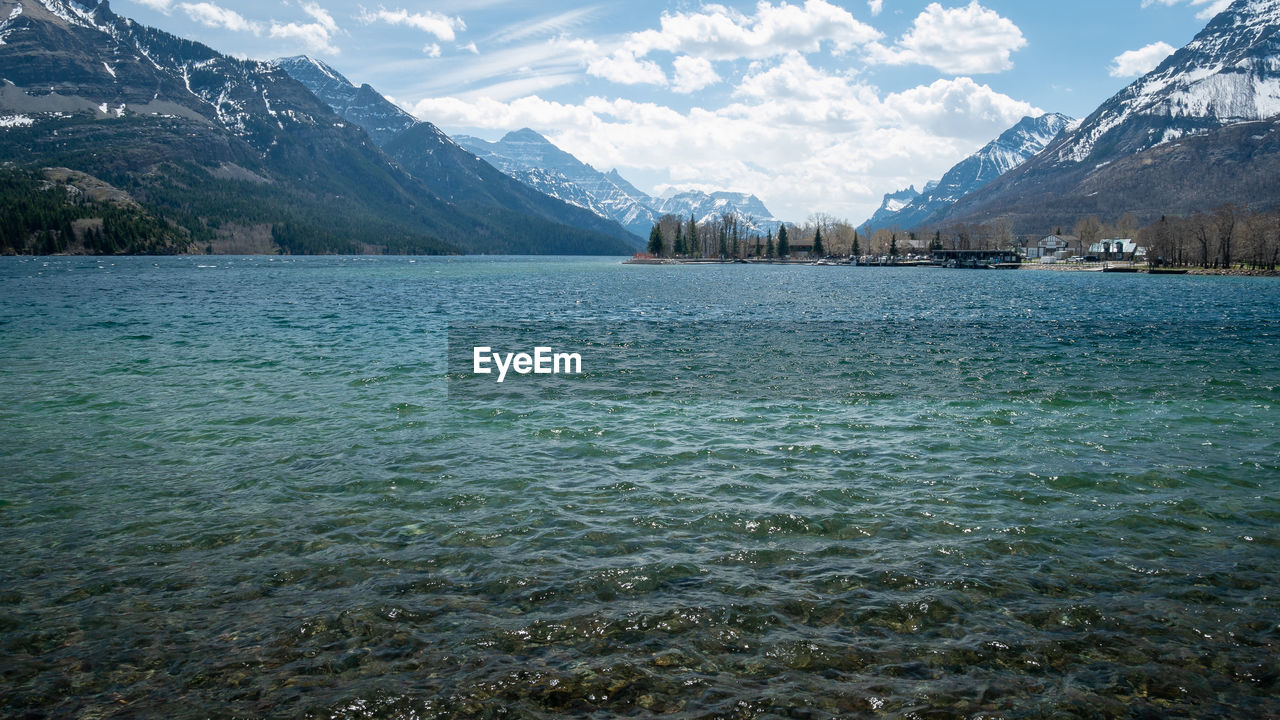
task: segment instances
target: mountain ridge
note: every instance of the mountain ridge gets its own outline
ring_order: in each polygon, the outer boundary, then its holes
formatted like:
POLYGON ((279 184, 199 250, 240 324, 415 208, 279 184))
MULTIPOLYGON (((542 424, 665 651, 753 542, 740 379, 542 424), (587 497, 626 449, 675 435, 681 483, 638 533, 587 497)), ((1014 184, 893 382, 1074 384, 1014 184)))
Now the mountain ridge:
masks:
POLYGON ((1025 117, 982 148, 967 157, 948 170, 939 180, 928 183, 923 191, 915 191, 914 186, 886 195, 881 207, 863 226, 874 228, 897 227, 909 230, 926 223, 930 217, 945 210, 960 199, 972 193, 1025 162, 1048 146, 1074 120, 1060 113, 1047 113, 1042 115, 1025 117))
POLYGON ((463 135, 455 137, 456 141, 507 174, 546 193, 615 220, 639 237, 646 237, 653 224, 664 214, 691 215, 700 223, 727 213, 734 214, 743 222, 746 229, 762 232, 774 232, 780 224, 759 198, 748 193, 687 191, 663 198, 655 198, 637 189, 615 169, 602 173, 552 143, 546 138, 529 127, 509 132, 496 142, 463 135))
POLYGON ((1166 214, 1191 214, 1228 202, 1263 209, 1280 206, 1280 192, 1255 182, 1256 177, 1273 177, 1277 161, 1270 155, 1280 150, 1270 140, 1273 122, 1280 113, 1280 0, 1236 0, 1209 22, 1189 43, 1104 102, 1075 128, 1061 135, 1036 157, 930 219, 933 225, 986 222, 1000 217, 1011 222, 1018 231, 1040 230, 1094 215, 1112 218, 1131 212, 1144 223, 1166 214), (1259 122, 1259 128, 1241 133, 1239 126, 1259 122), (1205 182, 1189 183, 1187 175, 1206 178, 1205 182), (1134 187, 1136 178, 1141 177, 1145 188, 1134 187))
POLYGON ((615 238, 536 218, 505 216, 447 200, 398 167, 359 126, 341 118, 300 83, 271 63, 231 58, 204 45, 138 23, 114 13, 106 2, 71 0, 0 0, 0 78, 0 110, 22 120, 0 133, 0 159, 21 167, 68 167, 117 186, 203 246, 217 242, 234 226, 252 227, 287 252, 517 252, 628 253, 630 247, 615 238))
POLYGON ((502 172, 429 122, 414 117, 388 100, 367 84, 357 87, 339 72, 321 61, 304 55, 278 59, 271 62, 301 83, 339 115, 365 129, 379 146, 399 165, 445 199, 466 205, 480 205, 513 210, 546 220, 609 236, 623 244, 628 252, 640 249, 641 239, 605 215, 544 190, 536 184, 523 182, 502 172))

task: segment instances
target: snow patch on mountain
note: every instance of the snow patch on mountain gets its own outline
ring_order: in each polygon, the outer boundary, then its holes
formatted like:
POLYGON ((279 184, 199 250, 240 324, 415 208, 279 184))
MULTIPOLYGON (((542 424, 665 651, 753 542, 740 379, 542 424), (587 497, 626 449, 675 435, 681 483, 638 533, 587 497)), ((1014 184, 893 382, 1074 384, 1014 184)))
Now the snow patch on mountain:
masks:
POLYGON ((1025 162, 1043 150, 1074 122, 1070 117, 1054 113, 1035 118, 1026 117, 995 140, 954 166, 940 180, 927 184, 923 192, 916 192, 914 187, 885 195, 881 208, 865 223, 875 228, 890 227, 912 228, 922 223, 931 215, 943 209, 1025 162))
POLYGON ((1280 0, 1236 0, 1209 23, 1192 41, 1101 106, 1055 150, 1059 163, 1082 163, 1105 145, 1107 152, 1134 153, 1190 135, 1198 135, 1218 127, 1270 118, 1280 114, 1280 0))
POLYGON ((672 192, 660 198, 654 198, 634 187, 615 170, 602 173, 559 148, 535 131, 526 128, 509 133, 496 143, 461 135, 454 138, 458 143, 510 176, 548 195, 589 210, 601 217, 614 220, 637 236, 646 237, 651 227, 664 214, 675 214, 686 218, 691 215, 699 222, 734 214, 747 229, 761 232, 774 231, 780 223, 756 196, 741 193, 719 192, 710 194, 698 191, 672 192))

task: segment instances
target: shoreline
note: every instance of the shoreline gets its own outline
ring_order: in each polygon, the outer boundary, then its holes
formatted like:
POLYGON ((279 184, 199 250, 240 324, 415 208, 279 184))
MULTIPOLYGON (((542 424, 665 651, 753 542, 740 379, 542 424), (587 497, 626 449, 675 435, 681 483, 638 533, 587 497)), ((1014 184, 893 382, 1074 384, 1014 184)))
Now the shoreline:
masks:
MULTIPOLYGON (((1213 276, 1258 277, 1280 277, 1280 270, 1236 268, 1167 267, 1153 273, 1146 265, 1124 262, 1109 262, 1111 263, 1060 264, 1022 263, 1016 266, 1008 265, 997 269, 1008 269, 1055 272, 1103 272, 1111 267, 1111 272, 1122 273, 1213 276)), ((662 258, 629 258, 622 264, 635 265, 788 265, 834 267, 907 268, 926 267, 948 269, 930 262, 912 261, 893 263, 861 263, 857 265, 832 261, 824 262, 806 259, 741 260, 662 258)))

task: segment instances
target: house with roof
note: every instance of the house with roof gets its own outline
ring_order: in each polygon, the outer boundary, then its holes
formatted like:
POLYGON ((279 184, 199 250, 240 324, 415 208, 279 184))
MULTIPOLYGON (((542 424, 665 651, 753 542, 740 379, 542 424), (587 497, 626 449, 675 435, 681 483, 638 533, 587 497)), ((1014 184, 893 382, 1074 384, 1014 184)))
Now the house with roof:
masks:
POLYGON ((1055 234, 1044 237, 1032 244, 1028 244, 1023 250, 1023 254, 1027 259, 1060 260, 1064 259, 1080 248, 1080 239, 1076 236, 1055 234))
POLYGON ((1138 246, 1134 240, 1125 238, 1112 238, 1101 240, 1089 246, 1089 255, 1095 255, 1103 260, 1139 260, 1144 258, 1146 254, 1146 248, 1138 246))

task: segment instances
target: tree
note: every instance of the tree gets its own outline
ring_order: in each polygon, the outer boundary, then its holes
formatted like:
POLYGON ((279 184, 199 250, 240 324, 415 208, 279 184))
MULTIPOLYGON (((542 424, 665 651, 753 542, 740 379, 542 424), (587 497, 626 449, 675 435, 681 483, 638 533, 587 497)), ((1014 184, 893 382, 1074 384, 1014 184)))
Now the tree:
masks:
POLYGON ((896 258, 898 251, 896 237, 896 233, 891 235, 889 254, 890 258, 896 258))
POLYGON ((825 255, 822 241, 821 228, 820 226, 815 230, 813 252, 815 256, 821 257, 825 255))
POLYGON ((788 236, 786 226, 784 223, 779 229, 778 233, 777 252, 778 257, 785 258, 789 256, 790 252, 788 236))
POLYGON ((702 249, 699 243, 699 229, 692 211, 688 222, 687 241, 687 253, 691 256, 702 256, 702 249))
POLYGON ((854 259, 860 257, 861 253, 859 242, 859 236, 857 231, 855 229, 851 249, 851 255, 854 259))
POLYGON ((656 222, 652 228, 649 236, 648 247, 648 252, 655 256, 661 256, 663 252, 663 241, 660 229, 656 222))
POLYGON ((1237 222, 1237 215, 1235 207, 1228 203, 1218 208, 1214 214, 1218 233, 1218 254, 1224 268, 1230 268, 1232 260, 1232 243, 1237 222))
POLYGON ((765 257, 770 258, 775 257, 775 252, 774 237, 772 231, 770 231, 767 236, 766 252, 765 257))
POLYGON ((929 249, 934 252, 943 250, 943 245, 940 234, 941 231, 935 230, 935 234, 930 243, 929 249))
POLYGON ((679 257, 687 254, 687 250, 682 227, 681 225, 677 225, 675 239, 673 246, 673 255, 679 257))
POLYGON ((1083 253, 1086 250, 1101 239, 1102 229, 1102 224, 1096 216, 1090 216, 1077 222, 1074 228, 1074 234, 1079 238, 1080 246, 1079 251, 1083 253))

